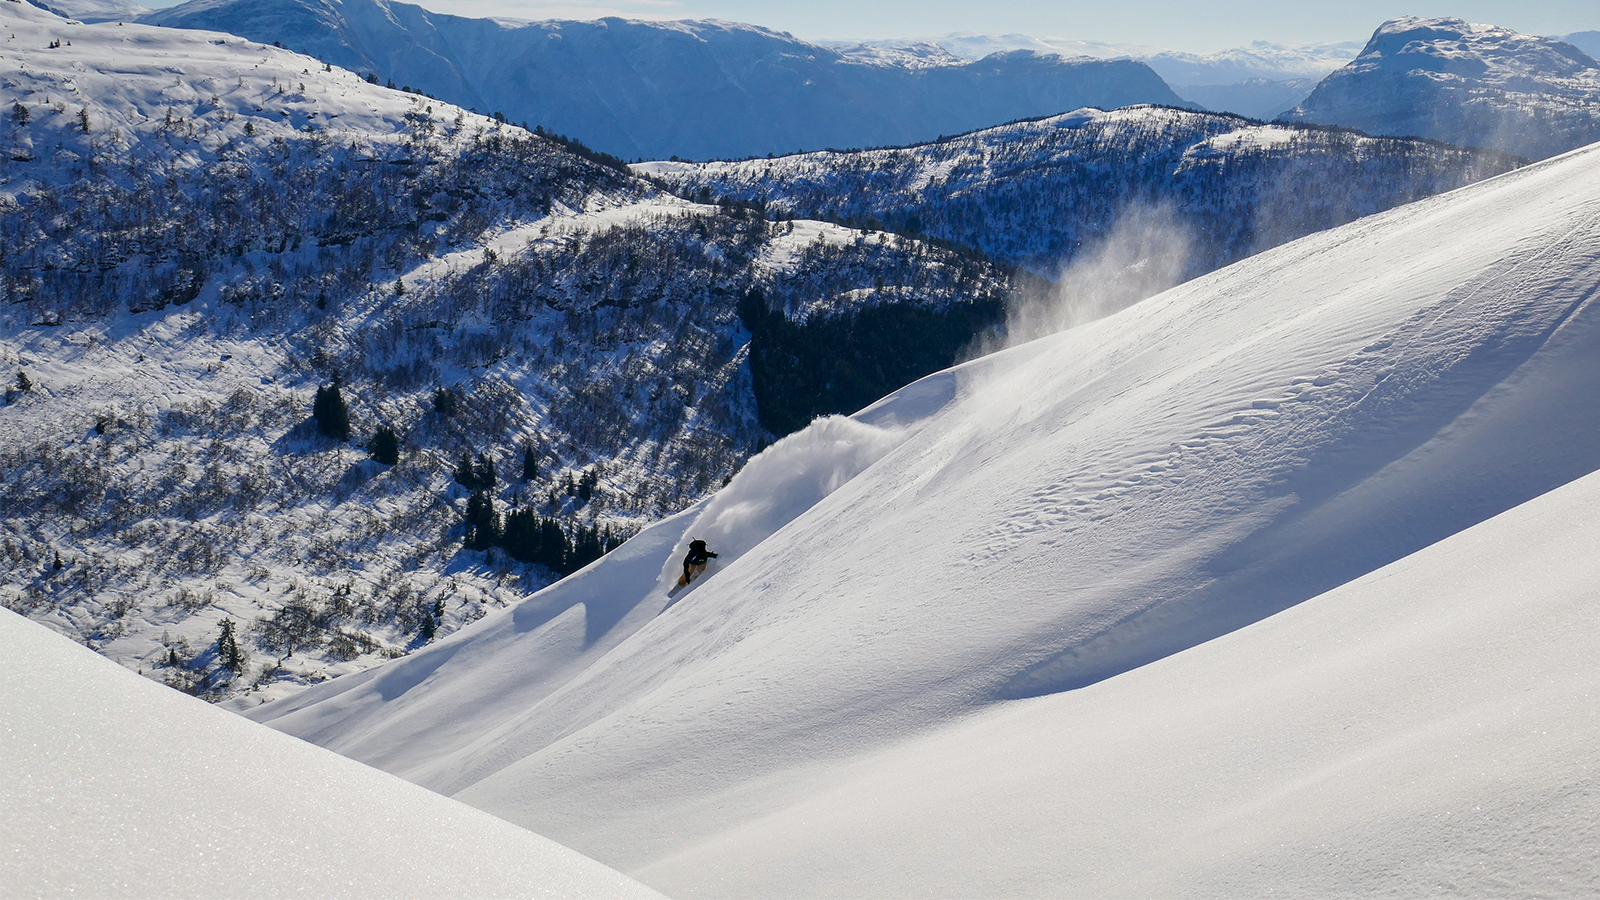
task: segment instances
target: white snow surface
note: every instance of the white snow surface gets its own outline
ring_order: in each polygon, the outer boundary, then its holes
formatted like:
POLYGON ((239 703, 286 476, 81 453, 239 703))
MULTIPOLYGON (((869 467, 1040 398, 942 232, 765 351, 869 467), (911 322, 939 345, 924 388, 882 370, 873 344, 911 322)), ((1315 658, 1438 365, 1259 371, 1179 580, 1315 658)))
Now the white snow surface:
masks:
POLYGON ((1116 897, 1410 896, 1578 897, 1600 890, 1593 747, 1600 736, 1598 645, 1600 641, 1600 475, 1590 475, 1378 571, 1241 631, 1089 688, 1008 705, 810 778, 796 801, 642 869, 645 880, 685 896, 760 897, 1061 896, 1116 897))
POLYGON ((538 643, 538 603, 637 610, 664 606, 658 585, 688 527, 671 523, 524 605, 392 665, 324 685, 251 715, 542 832, 677 895, 749 896, 1323 894, 1347 891, 1593 892, 1593 801, 1582 775, 1593 735, 1593 655, 1592 568, 1568 569, 1594 542, 1580 512, 1539 519, 1539 505, 1279 618, 1269 618, 1600 468, 1600 146, 1299 240, 1190 282, 1112 316, 924 379, 856 417, 862 424, 911 430, 905 439, 659 614, 607 628, 605 653, 577 638, 538 643))
POLYGON ((9 897, 408 897, 427 896, 607 898, 660 896, 641 885, 565 847, 414 785, 236 717, 145 679, 9 611, 0 610, 0 707, 6 711, 0 733, 0 847, 0 894, 9 897))

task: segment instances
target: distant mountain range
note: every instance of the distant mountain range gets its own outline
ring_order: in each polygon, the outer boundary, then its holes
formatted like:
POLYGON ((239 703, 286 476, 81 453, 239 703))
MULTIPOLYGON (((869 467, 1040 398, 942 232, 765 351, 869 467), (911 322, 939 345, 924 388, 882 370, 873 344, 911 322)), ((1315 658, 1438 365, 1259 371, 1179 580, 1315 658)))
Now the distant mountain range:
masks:
POLYGON ((533 22, 455 17, 393 0, 197 0, 154 12, 127 0, 30 0, 55 12, 89 22, 113 20, 225 32, 305 53, 336 65, 516 123, 540 126, 625 159, 734 159, 827 149, 899 146, 1085 107, 1105 109, 1141 104, 1194 107, 1246 116, 1349 126, 1376 134, 1427 137, 1538 158, 1595 140, 1600 78, 1589 54, 1600 52, 1600 30, 1547 39, 1453 19, 1400 19, 1383 25, 1364 47, 1353 43, 1254 43, 1216 53, 1194 54, 1132 44, 1012 34, 950 34, 929 39, 810 43, 758 26, 719 21, 646 22, 617 19, 533 22))
MULTIPOLYGON (((1352 60, 1361 47, 1358 42, 1316 43, 1280 43, 1256 41, 1247 46, 1208 54, 1194 54, 1139 45, 1009 34, 991 35, 961 33, 942 36, 925 42, 963 58, 976 59, 990 53, 1028 49, 1036 52, 1107 59, 1126 58, 1144 62, 1157 72, 1182 98, 1211 110, 1269 119, 1303 101, 1321 78, 1352 60)), ((897 41, 874 42, 875 47, 915 46, 897 41)))
POLYGON ((143 23, 226 32, 292 49, 346 68, 417 89, 457 104, 578 137, 593 147, 626 158, 732 158, 826 148, 900 145, 1022 118, 1053 114, 1087 106, 1110 108, 1142 103, 1186 105, 1149 66, 1130 60, 1069 59, 1026 51, 1000 52, 971 62, 941 52, 844 53, 755 26, 724 22, 557 21, 522 23, 448 16, 391 0, 196 0, 142 17, 143 23))
POLYGON ((1353 62, 1324 79, 1312 94, 1285 117, 1294 120, 1348 126, 1376 134, 1415 135, 1462 145, 1490 147, 1533 158, 1544 158, 1600 139, 1600 64, 1575 45, 1554 39, 1522 34, 1506 28, 1447 18, 1424 19, 1406 17, 1384 23, 1353 62))

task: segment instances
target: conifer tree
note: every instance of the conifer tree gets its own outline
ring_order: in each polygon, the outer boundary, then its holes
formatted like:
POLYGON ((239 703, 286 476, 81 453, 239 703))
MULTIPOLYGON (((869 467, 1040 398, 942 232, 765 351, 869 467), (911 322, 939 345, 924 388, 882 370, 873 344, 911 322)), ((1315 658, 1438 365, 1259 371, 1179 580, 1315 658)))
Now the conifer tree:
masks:
POLYGON ((525 481, 532 481, 537 479, 538 475, 538 467, 537 458, 533 447, 530 444, 525 450, 522 466, 521 478, 525 481))
POLYGON ((433 640, 445 614, 445 601, 443 597, 438 597, 431 606, 423 609, 420 626, 420 636, 425 641, 433 640))
POLYGON ((455 392, 441 387, 433 394, 433 403, 435 411, 443 417, 449 417, 455 415, 459 408, 459 401, 455 392))
POLYGON ((488 453, 480 453, 473 467, 474 485, 477 489, 485 491, 492 491, 497 484, 497 475, 493 459, 488 453))
POLYGON ((479 490, 469 497, 464 521, 466 526, 465 544, 470 550, 486 550, 500 543, 501 535, 501 520, 487 491, 479 490))
POLYGON ((348 441, 350 434, 350 426, 348 409, 340 391, 340 378, 336 373, 329 388, 318 388, 313 405, 313 416, 316 420, 318 433, 338 441, 348 441))
POLYGON ((221 623, 219 636, 217 644, 217 657, 220 666, 236 674, 241 673, 243 666, 243 657, 237 645, 234 622, 230 619, 224 618, 221 623))
POLYGON ((453 472, 453 477, 455 481, 470 490, 476 490, 476 477, 470 452, 464 450, 458 463, 453 472))
POLYGON ((399 444, 398 437, 394 430, 386 425, 376 431, 369 445, 369 453, 374 460, 385 465, 394 465, 398 463, 399 455, 399 444))

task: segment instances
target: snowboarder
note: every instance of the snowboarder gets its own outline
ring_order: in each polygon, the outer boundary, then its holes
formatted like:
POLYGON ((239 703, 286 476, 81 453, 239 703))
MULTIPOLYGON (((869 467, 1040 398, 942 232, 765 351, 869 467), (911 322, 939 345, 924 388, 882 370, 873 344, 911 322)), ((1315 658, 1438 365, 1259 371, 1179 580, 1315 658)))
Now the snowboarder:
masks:
POLYGON ((709 551, 705 541, 700 539, 691 540, 689 552, 685 557, 683 565, 684 571, 677 584, 680 588, 688 585, 694 577, 704 572, 710 558, 716 558, 719 554, 709 551))

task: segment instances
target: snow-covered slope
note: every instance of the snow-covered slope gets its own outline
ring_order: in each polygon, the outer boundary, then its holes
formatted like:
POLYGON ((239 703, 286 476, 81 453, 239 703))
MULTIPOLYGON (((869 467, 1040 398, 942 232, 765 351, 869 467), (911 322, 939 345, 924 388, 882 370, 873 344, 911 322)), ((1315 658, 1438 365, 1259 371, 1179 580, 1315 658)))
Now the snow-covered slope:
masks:
POLYGON ((516 22, 448 16, 391 0, 195 0, 142 18, 152 24, 230 32, 266 43, 276 42, 341 66, 426 91, 448 101, 573 136, 601 150, 630 158, 730 158, 824 148, 905 144, 1030 116, 1049 115, 1086 105, 1108 108, 1138 103, 1184 104, 1152 70, 1137 62, 1009 52, 970 62, 925 48, 886 53, 843 53, 760 27, 721 21, 650 22, 625 20, 516 22))
POLYGON ((177 686, 215 697, 315 680, 396 656, 582 566, 610 528, 613 540, 705 496, 775 435, 764 426, 778 410, 795 419, 853 408, 954 361, 958 350, 997 315, 1005 276, 993 266, 913 241, 816 222, 771 222, 747 210, 686 202, 596 155, 412 93, 390 90, 304 56, 213 32, 70 22, 30 5, 0 0, 0 391, 0 603, 177 686), (976 317, 938 342, 883 329, 848 348, 820 340, 786 353, 818 328, 849 329, 855 316, 916 318, 928 332, 976 317), (526 540, 468 541, 464 517, 476 489, 506 524, 517 510, 526 540), (309 414, 337 373, 351 429, 349 442, 318 434, 309 414), (215 650, 230 620, 251 659, 224 673, 215 650), (366 446, 385 427, 400 445, 391 465, 375 459, 366 446), (855 373, 850 383, 814 363, 818 345, 855 373), (755 376, 749 362, 753 348, 777 360, 755 376), (740 318, 748 312, 770 325, 757 340, 740 318))
POLYGON ((1550 38, 1521 34, 1506 28, 1446 18, 1429 19, 1406 17, 1383 23, 1354 61, 1326 78, 1304 102, 1284 116, 1288 119, 1354 127, 1376 134, 1417 135, 1462 145, 1490 147, 1533 158, 1544 158, 1600 139, 1600 65, 1575 47, 1550 38))
MULTIPOLYGON (((1487 736, 1462 761, 1447 754, 1429 726, 1530 732, 1560 727, 1571 653, 1590 652, 1580 637, 1552 658, 1516 654, 1486 673, 1483 695, 1512 702, 1508 685, 1551 685, 1527 731, 1512 705, 1466 718, 1459 694, 1437 700, 1408 680, 1403 650, 1387 660, 1381 694, 1351 693, 1307 735, 1352 728, 1329 752, 1316 741, 1240 749, 1227 738, 1253 722, 1241 709, 1294 716, 1302 690, 1315 693, 1316 674, 1291 669, 1271 688, 1273 658, 1304 664, 1321 645, 1321 618, 1270 641, 1258 659, 1246 633, 1192 672, 1175 659, 1133 701, 1101 702, 1129 672, 1290 608, 1600 468, 1600 148, 1579 152, 1297 241, 1197 279, 1108 318, 919 381, 856 418, 864 433, 829 434, 827 422, 765 451, 796 460, 768 470, 811 472, 839 459, 836 478, 734 480, 722 508, 794 508, 785 497, 820 498, 576 674, 502 705, 532 667, 548 667, 529 634, 552 626, 526 607, 358 680, 324 685, 255 716, 552 836, 626 871, 683 892, 805 895, 1145 893, 1110 889, 1123 871, 1155 878, 1150 894, 1187 876, 1260 886, 1299 852, 1308 894, 1360 883, 1364 872, 1431 873, 1429 843, 1372 841, 1348 859, 1340 850, 1366 818, 1342 818, 1329 780, 1345 770, 1380 789, 1358 815, 1393 819, 1381 835, 1444 833, 1417 817, 1461 814, 1491 847, 1528 847, 1544 813, 1575 824, 1585 802, 1570 778, 1572 743, 1532 761, 1508 759, 1485 776, 1476 762, 1493 758, 1487 736), (868 780, 893 767, 895 747, 912 746, 905 773, 926 773, 952 733, 952 761, 992 752, 994 770, 938 771, 938 785, 832 780, 839 769, 868 780), (985 736, 1043 730, 1066 741, 1075 764, 1032 765, 1028 742, 977 749, 985 736), (1161 735, 1163 717, 1231 704, 1212 729, 1178 718, 1162 744, 1174 754, 1139 755, 1141 735, 1161 735), (925 810, 984 805, 989 832, 943 830, 925 810), (1213 835, 1164 859, 1141 855, 1134 835, 1213 835), (1289 824, 1288 849, 1271 833, 1244 831, 1253 810, 1289 824), (1127 799, 1128 816, 1097 804, 1096 785, 1127 799), (1047 822, 1106 834, 1075 845, 1047 822), (1405 788, 1426 769, 1430 807, 1405 788), (799 831, 791 858, 770 835, 799 831), (673 860, 718 858, 721 874, 673 860), (811 810, 825 823, 812 833, 798 824, 811 810), (1099 685, 1065 698, 1012 702, 1099 685), (998 789, 965 794, 961 779, 998 789)), ((673 554, 633 562, 622 589, 603 559, 588 577, 598 589, 573 599, 602 610, 659 607, 673 554)), ((1557 875, 1592 879, 1591 835, 1554 829, 1536 863, 1557 875)), ((1481 877, 1463 866, 1471 847, 1437 872, 1443 883, 1481 877)), ((1379 620, 1351 653, 1393 642, 1379 620)), ((1334 657, 1327 678, 1363 672, 1359 659, 1334 657)), ((1476 646, 1451 656, 1451 672, 1487 658, 1476 646)), ((680 541, 731 514, 711 512, 685 527, 680 541)), ((1266 735, 1295 736, 1294 720, 1262 722, 1266 735)), ((1517 630, 1515 647, 1538 646, 1535 624, 1517 630)), ((1468 629, 1469 641, 1504 631, 1495 623, 1468 629)), ((784 517, 752 514, 761 535, 784 517)), ((558 659, 576 659, 578 630, 558 659)))
POLYGON ((1600 689, 1600 553, 1600 475, 1590 475, 1266 621, 1081 691, 1014 703, 808 778, 759 820, 743 822, 640 870, 641 877, 670 894, 733 897, 1061 897, 1591 896, 1600 889, 1600 865, 1595 859, 1593 750, 1600 728, 1593 698, 1600 689))
POLYGON ((1499 153, 1466 151, 1417 140, 1368 138, 1337 129, 1265 125, 1229 116, 1158 107, 1135 107, 1107 112, 1088 110, 992 128, 929 144, 871 151, 814 153, 737 162, 637 164, 634 168, 667 180, 681 193, 759 201, 784 214, 878 223, 983 250, 990 257, 1054 278, 1080 254, 1105 246, 1131 209, 1158 209, 1165 228, 1187 246, 1173 268, 1193 276, 1300 236, 1508 170, 1518 162, 1499 153))
POLYGON ((0 730, 0 846, 0 892, 9 897, 402 897, 427 896, 605 898, 660 896, 624 876, 553 842, 396 778, 253 724, 150 682, 9 612, 0 610, 0 703, 6 722, 0 730))

